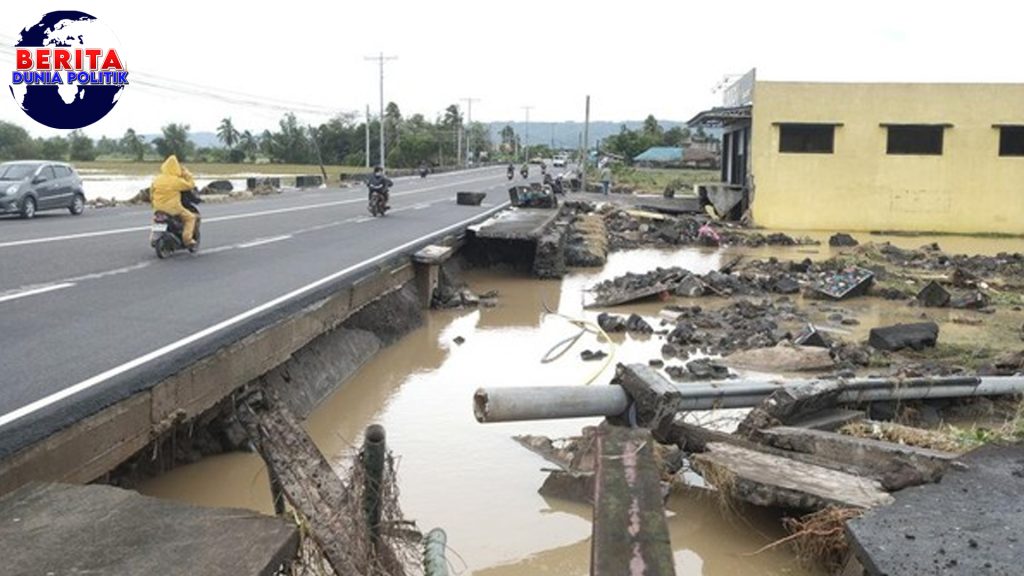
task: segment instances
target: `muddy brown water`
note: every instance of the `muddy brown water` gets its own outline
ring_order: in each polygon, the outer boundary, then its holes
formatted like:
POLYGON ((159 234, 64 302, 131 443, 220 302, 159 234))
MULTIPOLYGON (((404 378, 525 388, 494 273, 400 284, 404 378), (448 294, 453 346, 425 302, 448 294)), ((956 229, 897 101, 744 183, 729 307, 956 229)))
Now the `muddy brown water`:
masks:
MULTIPOLYGON (((597 419, 480 425, 473 418, 471 396, 477 387, 581 384, 594 377, 594 386, 608 383, 616 362, 644 362, 661 356, 658 338, 617 337, 610 363, 581 361, 578 353, 585 348, 610 350, 588 333, 561 359, 544 365, 539 361, 554 344, 577 331, 562 317, 543 314, 545 306, 571 317, 596 318, 597 311, 583 311, 583 290, 599 280, 661 266, 682 266, 700 274, 718 267, 726 256, 723 252, 689 249, 673 252, 642 250, 613 254, 604 270, 574 272, 561 281, 542 281, 484 270, 468 272, 465 278, 476 292, 500 291, 498 308, 429 313, 424 325, 372 359, 312 414, 306 426, 323 453, 340 468, 350 457, 363 429, 372 422, 386 426, 389 445, 399 457, 401 504, 407 517, 415 520, 423 531, 439 525, 447 531, 455 573, 492 576, 581 575, 589 573, 590 510, 587 506, 542 498, 537 491, 550 464, 511 440, 516 434, 571 436, 597 419), (466 339, 462 346, 454 343, 458 335, 466 339)), ((783 536, 777 516, 759 511, 724 515, 716 500, 695 490, 672 494, 668 504, 671 538, 679 575, 727 576, 736 574, 811 575, 820 573, 800 566, 784 546, 752 556, 748 554, 783 536)), ((209 506, 243 507, 272 514, 265 469, 256 454, 226 454, 174 470, 141 486, 142 493, 209 506)), ((861 338, 875 322, 921 313, 898 303, 863 299, 838 305, 863 321, 850 338, 861 338)), ((806 247, 747 251, 752 255, 802 259, 807 253, 806 247)), ((657 327, 657 314, 665 303, 645 303, 621 308, 621 312, 638 312, 657 327)), ((702 420, 728 428, 737 413, 703 414, 702 420)), ((978 326, 957 326, 952 337, 969 342, 978 326)), ((919 237, 892 239, 899 246, 914 247, 933 240, 919 237)), ((981 254, 1006 250, 990 246, 981 254)))

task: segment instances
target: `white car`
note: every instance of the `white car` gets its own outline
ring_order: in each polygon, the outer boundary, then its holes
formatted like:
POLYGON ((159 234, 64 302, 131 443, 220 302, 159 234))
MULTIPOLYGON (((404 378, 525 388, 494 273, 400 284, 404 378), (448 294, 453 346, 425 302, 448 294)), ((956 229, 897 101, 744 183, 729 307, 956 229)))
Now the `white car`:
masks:
POLYGON ((564 155, 559 155, 554 157, 552 164, 555 167, 565 167, 567 163, 567 157, 564 155))

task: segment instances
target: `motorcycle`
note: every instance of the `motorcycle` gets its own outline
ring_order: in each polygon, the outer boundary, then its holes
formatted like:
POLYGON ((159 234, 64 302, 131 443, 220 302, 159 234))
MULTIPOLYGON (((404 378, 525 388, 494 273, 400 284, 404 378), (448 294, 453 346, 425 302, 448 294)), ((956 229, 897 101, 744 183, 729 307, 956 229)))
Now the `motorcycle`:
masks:
POLYGON ((422 167, 419 172, 420 177, 425 179, 429 172, 428 168, 424 167, 422 167))
POLYGON ((523 179, 527 179, 529 175, 529 171, 528 167, 524 165, 521 169, 520 172, 521 176, 523 179))
POLYGON ((509 181, 513 180, 515 172, 514 167, 510 166, 508 167, 507 174, 507 178, 509 181))
MULTIPOLYGON (((186 249, 183 238, 184 221, 179 217, 170 215, 158 210, 154 215, 151 227, 150 242, 158 258, 163 259, 168 257, 177 250, 186 249)), ((193 254, 198 250, 200 241, 200 224, 199 211, 196 205, 203 202, 196 192, 196 190, 182 192, 181 199, 183 207, 197 216, 195 227, 193 233, 194 244, 187 248, 193 254)))
POLYGON ((384 216, 388 208, 386 194, 387 196, 387 187, 383 185, 379 186, 374 186, 369 186, 370 191, 369 195, 368 208, 371 215, 375 217, 380 216, 384 216))

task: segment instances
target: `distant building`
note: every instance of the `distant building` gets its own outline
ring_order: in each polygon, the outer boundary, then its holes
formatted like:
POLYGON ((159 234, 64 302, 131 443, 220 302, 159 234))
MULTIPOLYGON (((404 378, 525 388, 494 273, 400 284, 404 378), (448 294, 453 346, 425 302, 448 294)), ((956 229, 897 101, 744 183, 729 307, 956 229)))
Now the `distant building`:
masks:
POLYGON ((874 231, 885 230, 1024 234, 1024 84, 801 83, 756 81, 753 86, 750 105, 717 108, 701 112, 690 121, 690 127, 715 126, 724 128, 722 180, 746 188, 751 196, 750 210, 756 224, 773 228, 874 231))

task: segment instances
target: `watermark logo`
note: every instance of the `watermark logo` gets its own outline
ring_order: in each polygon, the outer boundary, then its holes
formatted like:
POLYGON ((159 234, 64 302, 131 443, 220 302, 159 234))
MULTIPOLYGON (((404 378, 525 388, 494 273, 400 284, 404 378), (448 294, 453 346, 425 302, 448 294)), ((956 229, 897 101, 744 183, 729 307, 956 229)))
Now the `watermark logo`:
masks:
POLYGON ((10 76, 10 91, 20 108, 34 120, 49 127, 61 129, 77 129, 93 124, 108 114, 118 101, 128 83, 128 72, 116 38, 112 31, 92 15, 76 11, 56 11, 45 14, 39 22, 24 29, 15 45, 15 67, 10 76))

